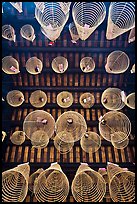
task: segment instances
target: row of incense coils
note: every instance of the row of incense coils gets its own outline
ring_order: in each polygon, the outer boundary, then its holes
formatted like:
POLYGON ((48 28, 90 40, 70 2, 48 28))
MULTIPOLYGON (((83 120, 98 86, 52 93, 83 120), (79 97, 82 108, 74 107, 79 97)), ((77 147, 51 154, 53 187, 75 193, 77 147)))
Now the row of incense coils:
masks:
MULTIPOLYGON (((30 168, 29 163, 20 164, 16 167, 3 172, 2 175, 2 201, 7 202, 23 202, 27 195, 28 190, 34 193, 36 200, 40 202, 63 202, 67 197, 69 193, 70 189, 70 184, 68 178, 62 170, 60 165, 56 162, 51 164, 50 168, 44 169, 40 168, 29 176, 30 172, 30 168)), ((78 168, 71 185, 71 191, 74 198, 76 202, 101 202, 105 198, 111 198, 115 202, 135 202, 135 173, 131 172, 126 168, 122 168, 115 164, 108 162, 107 164, 107 168, 100 168, 96 171, 89 167, 87 163, 81 163, 78 168)))

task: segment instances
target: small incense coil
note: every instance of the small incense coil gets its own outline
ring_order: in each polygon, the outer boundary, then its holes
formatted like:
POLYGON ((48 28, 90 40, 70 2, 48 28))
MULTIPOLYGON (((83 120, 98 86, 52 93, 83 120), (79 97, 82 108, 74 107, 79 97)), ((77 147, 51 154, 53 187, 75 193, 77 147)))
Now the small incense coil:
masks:
POLYGON ((117 37, 131 29, 135 26, 135 3, 133 2, 111 2, 110 7, 109 5, 109 10, 107 26, 106 37, 109 40, 111 40, 117 37))
POLYGON ((7 56, 3 58, 2 61, 2 70, 7 74, 18 74, 20 72, 19 69, 19 64, 17 60, 11 56, 7 56))
POLYGON ((75 142, 79 140, 86 131, 87 130, 87 126, 86 122, 84 118, 80 113, 73 111, 68 111, 66 112, 65 112, 59 116, 56 122, 56 134, 57 134, 63 131, 67 134, 68 133, 70 133, 72 135, 72 139, 70 138, 65 138, 65 141, 63 137, 62 140, 65 142, 75 142))
POLYGON ((2 37, 10 41, 14 41, 15 43, 16 37, 14 28, 10 25, 3 25, 2 28, 2 37))
POLYGON ((21 105, 23 105, 21 104, 25 101, 24 96, 22 92, 17 90, 13 90, 9 92, 8 93, 6 97, 7 102, 10 106, 17 107, 21 105))
POLYGON ((27 24, 25 25, 20 29, 20 33, 23 38, 25 38, 25 39, 33 42, 36 36, 35 37, 35 32, 33 27, 31 25, 27 24))
POLYGON ((107 171, 105 168, 99 168, 98 173, 100 173, 104 179, 106 183, 106 192, 104 196, 104 198, 110 198, 109 187, 109 181, 107 171))
POLYGON ((26 198, 28 190, 28 182, 30 170, 30 165, 29 167, 28 163, 24 163, 24 164, 19 165, 16 167, 3 172, 2 173, 2 202, 24 202, 22 201, 26 198))
POLYGON ((41 73, 43 66, 43 64, 41 60, 36 57, 32 57, 28 59, 26 63, 26 69, 30 74, 34 74, 35 75, 41 73))
POLYGON ((95 101, 94 95, 90 93, 86 92, 88 93, 83 93, 80 97, 79 101, 83 108, 90 108, 94 105, 95 101))
POLYGON ((123 73, 128 69, 130 62, 129 58, 126 53, 125 53, 121 51, 114 51, 110 53, 107 58, 107 62, 105 66, 106 71, 107 73, 118 74, 123 73))
POLYGON ((66 58, 61 56, 59 56, 55 58, 52 60, 52 69, 57 73, 63 73, 67 70, 68 66, 68 62, 66 58))
POLYGON ((58 2, 60 6, 62 11, 63 11, 65 15, 69 12, 70 8, 71 2, 58 2))
POLYGON ((62 92, 60 92, 57 96, 57 103, 60 107, 65 108, 67 108, 71 106, 73 102, 73 96, 70 92, 64 91, 62 92))
POLYGON ((74 43, 76 43, 77 40, 79 40, 79 36, 75 25, 73 21, 72 23, 69 24, 69 30, 72 40, 70 40, 74 43))
POLYGON ((22 131, 15 131, 10 138, 11 142, 16 145, 20 145, 25 142, 25 133, 22 131))
POLYGON ((135 28, 136 27, 132 28, 129 34, 128 41, 128 43, 134 42, 135 40, 135 28))
POLYGON ((36 130, 38 131, 33 132, 30 138, 31 142, 31 144, 32 144, 34 148, 41 148, 41 149, 46 147, 47 146, 49 142, 49 138, 46 132, 41 130, 36 130))
POLYGON ((69 182, 66 176, 63 172, 59 164, 54 164, 53 162, 50 167, 40 174, 34 183, 34 192, 36 199, 40 202, 62 202, 67 198, 69 191, 69 182))
POLYGON ((124 133, 119 131, 117 132, 116 132, 112 134, 111 135, 111 142, 114 147, 118 149, 124 149, 126 146, 127 148, 127 146, 129 142, 129 137, 128 139, 127 134, 124 133))
POLYGON ((101 146, 101 138, 97 133, 89 131, 90 132, 86 132, 81 138, 80 143, 81 147, 85 152, 89 153, 93 153, 97 151, 98 151, 98 150, 101 146))
POLYGON ((132 109, 135 109, 135 92, 130 94, 126 97, 126 102, 125 102, 128 107, 132 109))
POLYGON ((23 12, 22 7, 22 2, 10 2, 10 3, 14 8, 18 10, 19 13, 23 12))
POLYGON ((85 57, 83 58, 82 58, 80 62, 80 66, 81 70, 85 73, 88 73, 94 71, 95 67, 95 63, 92 57, 85 57))
POLYGON ((74 198, 77 202, 101 202, 106 192, 106 183, 103 177, 97 172, 92 169, 86 164, 81 164, 78 169, 74 178, 72 182, 71 190, 74 198))
POLYGON ((6 132, 2 131, 2 143, 7 135, 6 132))
POLYGON ((135 73, 135 63, 132 67, 133 68, 129 71, 132 73, 135 73))
POLYGON ((46 93, 40 90, 35 90, 37 91, 32 92, 29 99, 30 102, 33 107, 40 108, 46 105, 47 101, 47 95, 45 94, 46 93))

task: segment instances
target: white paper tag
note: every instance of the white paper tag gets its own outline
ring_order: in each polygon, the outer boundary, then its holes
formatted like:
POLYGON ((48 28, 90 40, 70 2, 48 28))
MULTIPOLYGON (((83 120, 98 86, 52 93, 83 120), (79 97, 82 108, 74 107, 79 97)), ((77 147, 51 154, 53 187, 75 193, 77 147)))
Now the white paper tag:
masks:
POLYGON ((99 121, 100 123, 103 117, 104 116, 102 116, 99 117, 99 121))
POLYGON ((87 23, 86 25, 85 23, 84 28, 88 29, 90 27, 87 23))
POLYGON ((52 166, 59 163, 56 162, 53 162, 52 164, 51 162, 51 166, 52 166))
POLYGON ((86 163, 82 163, 82 162, 79 164, 88 166, 88 164, 86 163))
POLYGON ((126 95, 124 91, 121 91, 121 98, 124 103, 126 102, 126 95))

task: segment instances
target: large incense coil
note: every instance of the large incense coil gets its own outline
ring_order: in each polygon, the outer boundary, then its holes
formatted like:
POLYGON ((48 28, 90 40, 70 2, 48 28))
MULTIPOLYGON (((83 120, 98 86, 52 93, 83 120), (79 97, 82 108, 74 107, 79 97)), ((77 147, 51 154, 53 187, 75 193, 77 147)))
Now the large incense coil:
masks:
POLYGON ((95 67, 95 63, 92 57, 85 57, 83 58, 82 58, 80 62, 80 66, 81 70, 85 73, 88 73, 94 71, 95 67))
POLYGON ((20 13, 23 12, 22 7, 22 2, 10 2, 11 5, 16 9, 18 9, 16 10, 20 13))
POLYGON ((135 63, 132 67, 133 68, 129 71, 132 73, 135 73, 135 63))
POLYGON ((118 74, 123 73, 128 69, 130 62, 129 58, 126 53, 125 53, 121 51, 114 51, 110 53, 107 58, 107 62, 105 66, 106 71, 107 73, 118 74))
POLYGON ((16 167, 3 172, 2 175, 2 201, 5 202, 23 202, 23 201, 27 195, 28 189, 28 182, 30 170, 30 166, 26 163, 19 165, 16 167))
POLYGON ((110 198, 109 187, 109 181, 107 171, 105 168, 99 168, 98 172, 101 174, 104 179, 106 183, 106 192, 104 196, 104 198, 110 198))
POLYGON ((129 119, 124 113, 116 111, 110 111, 108 112, 102 116, 101 117, 99 120, 99 131, 103 138, 111 142, 111 135, 114 134, 118 134, 120 136, 122 134, 124 134, 127 138, 130 135, 131 131, 131 123, 129 119))
POLYGON ((7 135, 5 131, 2 131, 2 143, 7 135))
POLYGON ((15 42, 16 38, 15 32, 14 28, 10 25, 3 25, 2 28, 2 37, 8 40, 13 41, 15 42))
POLYGON ((16 131, 11 135, 10 139, 13 144, 18 145, 22 145, 20 144, 24 143, 25 139, 25 133, 22 131, 16 131))
POLYGON ((19 64, 17 60, 11 56, 7 56, 3 58, 2 61, 2 70, 7 74, 18 74, 20 72, 19 69, 19 64))
POLYGON ((119 131, 117 132, 116 132, 112 134, 111 135, 111 142, 114 147, 118 149, 124 149, 126 146, 127 148, 127 146, 129 142, 129 137, 128 139, 127 134, 124 133, 119 131))
POLYGON ((107 25, 106 38, 109 40, 113 39, 117 37, 131 29, 135 26, 135 3, 133 2, 111 2, 109 9, 108 20, 107 25))
POLYGON ((58 2, 61 8, 65 15, 69 12, 70 8, 71 2, 58 2))
POLYGON ((36 36, 35 37, 35 32, 33 27, 31 25, 27 24, 25 25, 22 27, 21 26, 20 32, 21 36, 27 40, 32 41, 33 42, 36 36))
POLYGON ((86 40, 95 30, 104 20, 106 15, 106 8, 103 2, 75 2, 72 9, 72 14, 74 22, 76 26, 79 36, 80 39, 82 40, 86 40))
POLYGON ((136 27, 132 28, 129 34, 128 41, 128 43, 134 42, 135 40, 135 28, 136 27))
POLYGON ((70 40, 74 43, 76 43, 77 40, 79 40, 79 36, 75 25, 73 21, 72 23, 69 24, 69 30, 72 40, 70 40))
POLYGON ((30 96, 29 100, 32 106, 36 107, 37 108, 41 108, 41 107, 45 106, 45 105, 47 102, 47 95, 45 94, 46 93, 40 90, 35 90, 37 91, 32 92, 30 96))
POLYGON ((83 93, 80 97, 79 101, 83 108, 90 108, 94 105, 95 101, 94 95, 90 93, 86 92, 87 93, 83 93))
POLYGON ((65 108, 67 108, 71 106, 73 102, 73 96, 70 92, 64 91, 62 92, 60 92, 57 96, 57 103, 60 107, 65 108))
POLYGON ((69 182, 66 176, 63 172, 59 164, 52 164, 52 165, 38 176, 34 183, 34 192, 36 199, 40 202, 62 202, 67 198, 69 191, 69 182))
POLYGON ((43 66, 43 64, 41 60, 36 57, 32 57, 28 59, 26 63, 26 69, 30 74, 34 74, 35 75, 41 73, 43 66))
POLYGON ((135 173, 132 172, 127 170, 127 169, 120 168, 119 166, 111 163, 110 162, 107 166, 107 170, 109 179, 109 190, 111 198, 113 201, 114 202, 131 202, 135 201, 135 173))
POLYGON ((90 132, 86 132, 82 137, 80 141, 81 148, 86 152, 89 153, 93 153, 95 152, 100 148, 101 144, 101 138, 97 133, 89 131, 90 132))
POLYGON ((23 123, 23 130, 28 138, 30 139, 33 133, 37 131, 41 131, 40 130, 45 132, 45 134, 47 134, 50 139, 54 133, 55 125, 55 121, 51 114, 45 111, 41 110, 36 110, 34 111, 33 111, 26 116, 23 123))
POLYGON ((129 108, 134 109, 135 109, 135 92, 130 94, 126 97, 126 104, 129 108))
POLYGON ((67 134, 68 133, 70 133, 72 135, 72 139, 70 138, 65 138, 65 141, 63 137, 62 140, 65 142, 75 142, 79 140, 80 140, 80 139, 87 130, 87 126, 86 122, 84 118, 80 113, 73 111, 68 111, 66 112, 65 112, 59 116, 56 122, 56 134, 57 134, 63 131, 67 134))
POLYGON ((74 178, 72 182, 72 184, 71 188, 72 194, 74 198, 77 202, 101 202, 106 192, 106 184, 104 179, 100 174, 89 167, 85 164, 81 164, 78 169, 74 178))
POLYGON ((31 144, 32 144, 34 148, 41 148, 41 149, 46 147, 48 145, 49 141, 49 137, 47 133, 45 131, 41 130, 36 130, 38 131, 33 132, 30 138, 31 142, 31 144))
POLYGON ((66 58, 61 56, 59 56, 55 58, 52 60, 52 69, 57 73, 63 73, 67 70, 68 66, 68 62, 66 58))
POLYGON ((17 90, 13 90, 9 92, 8 93, 6 97, 7 102, 10 106, 17 107, 21 105, 23 104, 21 103, 23 103, 25 99, 24 100, 24 96, 22 92, 17 90))

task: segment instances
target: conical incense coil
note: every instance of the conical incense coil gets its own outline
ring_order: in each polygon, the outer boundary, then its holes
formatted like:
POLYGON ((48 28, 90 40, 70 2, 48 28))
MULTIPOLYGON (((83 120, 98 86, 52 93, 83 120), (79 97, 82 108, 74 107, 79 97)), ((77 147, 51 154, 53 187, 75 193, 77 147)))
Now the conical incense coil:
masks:
POLYGON ((118 88, 107 88, 102 94, 101 98, 101 102, 104 107, 109 110, 121 110, 125 105, 125 103, 124 103, 121 93, 123 91, 118 88))
POLYGON ((41 148, 41 149, 46 147, 48 145, 49 141, 49 137, 47 133, 45 131, 41 130, 36 130, 38 131, 33 132, 30 138, 31 142, 31 144, 32 144, 34 148, 41 148))
POLYGON ((132 67, 133 68, 129 71, 132 73, 135 73, 135 63, 132 67))
POLYGON ((76 26, 79 36, 80 39, 82 40, 86 40, 95 30, 104 20, 106 15, 106 8, 103 2, 75 2, 72 9, 72 14, 74 22, 76 26))
POLYGON ((41 73, 43 66, 43 64, 41 60, 36 57, 32 57, 28 59, 26 63, 26 69, 30 74, 34 74, 35 75, 41 73))
POLYGON ((123 73, 128 69, 130 62, 129 58, 126 53, 125 53, 121 51, 113 51, 113 52, 109 54, 107 58, 107 62, 105 66, 106 71, 107 73, 118 74, 123 73))
POLYGON ((70 8, 71 2, 58 2, 61 8, 65 15, 69 12, 70 8))
POLYGON ((19 69, 19 64, 17 60, 11 56, 7 56, 3 58, 2 61, 2 70, 7 74, 18 74, 20 72, 19 69))
POLYGON ((104 196, 104 198, 110 198, 109 187, 109 181, 107 171, 105 168, 99 168, 98 173, 100 173, 104 179, 106 183, 106 192, 104 196))
POLYGON ((8 93, 6 97, 7 102, 10 106, 17 107, 21 105, 24 101, 25 100, 24 97, 23 93, 21 91, 15 90, 13 90, 9 92, 8 93))
POLYGON ((30 169, 29 165, 26 163, 24 164, 18 165, 18 166, 9 170, 3 172, 2 175, 2 201, 5 202, 23 202, 23 201, 27 195, 28 189, 28 181, 29 177, 30 169))
POLYGON ((37 132, 35 131, 40 131, 40 130, 45 132, 45 134, 47 134, 50 139, 54 133, 55 127, 55 121, 51 114, 45 111, 41 110, 35 110, 28 114, 24 120, 23 125, 23 130, 28 138, 31 139, 33 133, 37 132))
POLYGON ((47 95, 45 94, 46 93, 40 90, 35 90, 37 91, 32 92, 30 96, 29 100, 32 106, 36 107, 37 108, 41 108, 41 107, 45 106, 45 105, 47 102, 47 95))
POLYGON ((95 101, 94 95, 90 93, 86 92, 87 93, 83 93, 80 97, 79 101, 83 108, 90 108, 94 105, 95 101))
POLYGON ((10 25, 3 25, 2 28, 2 37, 8 40, 13 41, 15 42, 16 38, 15 32, 14 28, 10 25))
POLYGON ((75 25, 73 21, 72 23, 69 24, 69 30, 72 40, 70 40, 74 43, 76 43, 77 40, 79 40, 79 36, 75 25))
POLYGON ((135 40, 135 28, 136 27, 132 28, 129 34, 128 41, 128 43, 134 42, 135 40))
POLYGON ((52 164, 52 165, 38 176, 34 183, 34 192, 36 199, 40 202, 62 202, 67 198, 69 191, 69 182, 65 174, 63 173, 61 168, 59 164, 52 164))
POLYGON ((87 165, 83 164, 78 168, 78 169, 74 178, 72 182, 72 184, 71 188, 72 194, 74 198, 77 202, 98 202, 102 201, 103 198, 106 192, 106 184, 104 179, 100 174, 89 167, 87 165))
POLYGON ((70 92, 64 91, 62 92, 60 92, 57 96, 57 103, 60 107, 65 108, 67 108, 71 106, 73 102, 73 96, 70 92))
POLYGON ((33 27, 31 25, 27 24, 23 26, 20 31, 21 36, 27 40, 32 41, 33 42, 36 36, 35 37, 35 32, 33 27))
POLYGON ((86 152, 89 153, 93 153, 95 152, 100 148, 101 144, 101 138, 97 133, 89 131, 90 132, 86 132, 82 137, 80 141, 81 148, 86 152))
POLYGON ((135 109, 135 92, 130 94, 126 97, 126 104, 129 108, 134 109, 135 109))
POLYGON ((135 3, 133 2, 111 2, 109 9, 108 20, 107 25, 106 38, 109 40, 113 39, 117 37, 131 29, 135 26, 135 3))
POLYGON ((118 134, 120 135, 122 133, 126 135, 128 137, 130 135, 131 131, 131 123, 129 119, 124 113, 116 111, 111 111, 107 112, 107 113, 103 115, 103 117, 101 116, 99 120, 99 131, 103 138, 106 139, 106 140, 111 142, 111 134, 118 134))
POLYGON ((2 131, 2 143, 7 135, 5 131, 2 131))
POLYGON ((22 145, 20 144, 24 143, 25 139, 25 133, 22 131, 15 131, 10 138, 11 142, 16 145, 22 145))
POLYGON ((95 63, 92 57, 85 57, 83 58, 82 58, 80 62, 80 66, 81 70, 85 73, 88 73, 94 71, 95 67, 95 63))
POLYGON ((117 165, 110 163, 107 165, 107 169, 109 180, 110 180, 109 185, 109 190, 111 198, 113 201, 114 202, 131 202, 135 201, 135 173, 131 172, 132 171, 125 170, 121 168, 117 165))
POLYGON ((68 66, 68 62, 66 58, 61 56, 59 56, 55 58, 52 60, 52 69, 57 73, 63 73, 67 70, 68 66))
POLYGON ((22 7, 22 2, 10 2, 10 3, 14 8, 18 10, 19 13, 23 12, 22 7))
POLYGON ((75 142, 79 140, 86 131, 87 130, 87 126, 86 122, 84 118, 80 113, 73 111, 67 111, 60 115, 56 122, 56 134, 57 134, 63 131, 67 134, 68 133, 70 133, 72 135, 72 140, 70 140, 71 138, 65 138, 65 141, 62 137, 62 140, 65 142, 75 142))
POLYGON ((111 142, 114 147, 118 149, 124 149, 126 146, 127 148, 127 146, 129 142, 129 138, 126 136, 128 135, 122 132, 118 131, 112 134, 111 135, 111 142))

